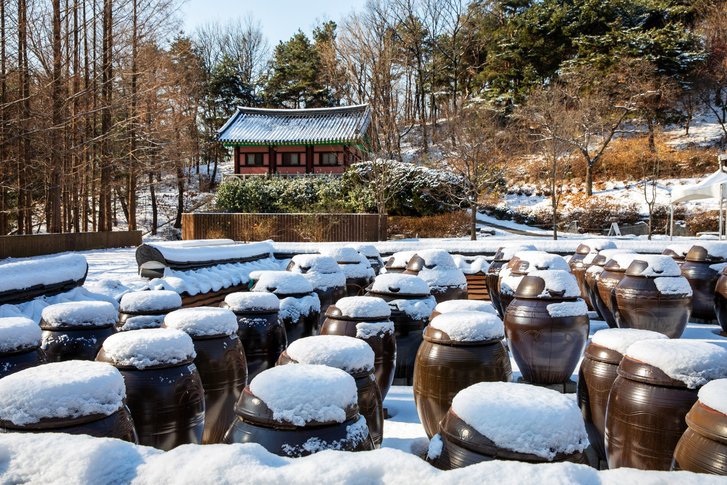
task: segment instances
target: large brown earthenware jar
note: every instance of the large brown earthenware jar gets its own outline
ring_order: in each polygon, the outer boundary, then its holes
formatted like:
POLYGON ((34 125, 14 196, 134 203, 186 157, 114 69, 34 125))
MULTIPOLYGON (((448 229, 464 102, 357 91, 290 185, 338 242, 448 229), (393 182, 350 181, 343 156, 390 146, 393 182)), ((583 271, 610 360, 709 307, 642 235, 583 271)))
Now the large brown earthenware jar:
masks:
POLYGON ((699 392, 699 399, 685 416, 688 427, 680 439, 676 447, 672 464, 672 470, 684 470, 699 473, 706 473, 718 475, 727 475, 727 416, 724 403, 727 396, 727 380, 721 379, 706 384, 699 392), (710 395, 705 395, 705 391, 709 391, 710 395))
POLYGON ((501 319, 505 317, 500 302, 500 296, 499 275, 501 270, 510 260, 516 252, 526 250, 533 250, 536 248, 531 245, 522 245, 518 246, 506 246, 498 248, 486 272, 486 283, 489 296, 492 303, 501 319))
POLYGON ((298 340, 281 354, 277 365, 296 364, 301 363, 305 364, 324 365, 341 369, 350 374, 355 380, 358 397, 357 401, 360 415, 364 417, 371 437, 376 447, 380 447, 383 439, 383 428, 384 418, 382 397, 374 376, 374 357, 373 352, 368 345, 353 337, 333 335, 321 335, 298 340), (367 361, 362 368, 358 364, 363 360, 367 361))
POLYGON ((343 451, 368 451, 374 448, 365 420, 358 412, 357 395, 354 379, 347 373, 339 369, 317 365, 298 364, 274 367, 259 374, 244 390, 235 408, 236 418, 225 436, 225 443, 257 443, 270 452, 284 457, 296 457, 305 456, 328 449, 343 451), (350 395, 345 403, 339 400, 341 392, 331 393, 331 387, 350 395), (335 413, 338 419, 333 419, 333 413, 320 414, 333 408, 341 411, 335 413), (307 410, 306 415, 296 413, 292 406, 307 410), (254 393, 258 387, 262 388, 259 395, 254 393), (279 386, 280 392, 274 389, 279 386))
POLYGON ((439 431, 439 423, 450 408, 454 396, 463 389, 478 382, 491 381, 511 381, 512 373, 508 352, 503 343, 504 331, 502 321, 495 315, 478 312, 453 312, 438 316, 429 323, 424 332, 424 342, 420 345, 415 364, 413 390, 417 411, 429 439, 439 431))
POLYGON ((680 275, 678 266, 669 256, 659 255, 642 256, 637 257, 629 266, 623 278, 616 287, 612 295, 612 306, 615 310, 614 316, 619 328, 632 328, 656 331, 672 338, 680 338, 689 320, 691 305, 691 289, 685 278, 680 275))
POLYGON ((45 352, 40 348, 41 340, 41 331, 39 327, 33 320, 23 317, 0 318, 0 378, 28 368, 47 363, 45 352))
POLYGON ((554 270, 570 271, 568 264, 565 259, 560 256, 542 251, 521 251, 515 255, 500 273, 499 283, 500 287, 500 302, 503 312, 506 314, 509 305, 515 297, 515 293, 519 284, 525 276, 533 271, 554 270))
POLYGON ((179 310, 169 313, 165 319, 164 327, 177 329, 185 332, 192 338, 196 354, 194 361, 201 378, 205 397, 205 425, 203 440, 205 444, 222 442, 225 433, 234 419, 234 406, 247 383, 247 372, 244 351, 236 332, 238 328, 236 317, 231 310, 219 308, 198 307, 179 310))
POLYGON ((118 333, 106 341, 96 360, 114 365, 123 374, 127 395, 127 403, 133 417, 140 444, 165 450, 169 450, 183 444, 198 444, 202 442, 205 413, 205 396, 199 372, 193 362, 195 355, 193 342, 186 333, 177 330, 163 329, 146 329, 118 333))
POLYGON ((300 254, 293 257, 287 267, 287 271, 295 273, 301 274, 310 282, 314 292, 319 296, 321 310, 320 313, 319 323, 322 323, 325 318, 325 312, 329 306, 347 295, 346 276, 332 257, 315 254, 300 254))
POLYGON ((48 361, 53 362, 69 360, 94 360, 104 341, 116 332, 115 326, 118 320, 118 314, 116 309, 110 302, 90 301, 82 301, 56 304, 48 306, 43 310, 40 326, 43 331, 41 348, 45 351, 48 361))
POLYGON ((598 276, 596 280, 596 290, 597 296, 596 301, 598 312, 603 318, 610 328, 617 328, 618 326, 614 315, 616 300, 612 297, 616 287, 625 276, 626 269, 638 255, 631 253, 613 254, 611 259, 604 265, 604 269, 598 276))
POLYGON ((601 273, 602 273, 607 262, 611 260, 611 254, 633 253, 632 251, 623 249, 607 249, 602 251, 594 257, 592 263, 586 271, 584 278, 588 296, 588 301, 592 309, 597 312, 600 319, 604 318, 599 309, 603 306, 603 302, 599 302, 600 297, 597 288, 597 283, 601 273))
POLYGON ((712 321, 716 319, 715 308, 715 287, 720 273, 710 266, 725 262, 716 245, 693 245, 687 254, 684 262, 681 266, 681 273, 687 280, 693 291, 691 316, 700 320, 712 321))
POLYGON ((358 253, 359 252, 350 247, 337 247, 333 248, 323 248, 320 253, 331 257, 336 261, 346 277, 346 290, 347 296, 362 296, 367 286, 373 281, 375 274, 367 258, 358 253))
POLYGON ((423 250, 411 258, 404 273, 420 277, 429 285, 431 293, 435 298, 437 302, 441 302, 456 299, 467 299, 467 280, 463 272, 457 266, 453 258, 448 252, 441 250, 423 250))
POLYGON ((124 382, 117 370, 104 364, 86 361, 65 361, 25 369, 0 379, 0 433, 40 433, 45 432, 89 435, 101 438, 114 438, 134 443, 138 442, 133 420, 124 400, 124 382))
POLYGON ((510 349, 525 381, 536 384, 560 384, 568 381, 578 363, 588 338, 589 324, 585 302, 578 297, 579 291, 575 278, 569 273, 561 270, 534 271, 524 278, 518 287, 513 301, 507 310, 504 323, 510 349))
POLYGON ((395 372, 397 351, 394 325, 390 318, 391 311, 387 303, 380 298, 368 297, 349 297, 339 300, 336 305, 329 306, 326 315, 326 319, 321 328, 321 335, 341 335, 359 338, 368 344, 374 352, 375 358, 374 365, 376 382, 384 400, 393 382, 395 372), (376 300, 384 304, 359 304, 367 300, 376 300))
POLYGON ((571 271, 576 278, 581 292, 581 296, 588 305, 589 310, 595 310, 590 301, 589 293, 585 278, 588 268, 593 264, 593 260, 600 251, 610 249, 616 248, 615 244, 611 241, 607 240, 586 240, 577 247, 574 255, 569 259, 568 263, 571 271))
POLYGON ((717 320, 721 327, 723 335, 727 335, 727 266, 722 271, 715 287, 715 311, 717 320))
POLYGON ((367 296, 379 297, 388 303, 391 310, 391 319, 394 323, 396 340, 396 356, 395 379, 406 385, 412 385, 416 354, 422 341, 422 332, 429 320, 429 316, 436 306, 436 300, 430 295, 427 283, 420 278, 410 275, 385 273, 378 276, 374 282, 367 289, 367 296))
POLYGON ((384 271, 381 271, 381 273, 403 273, 406 269, 407 265, 409 261, 416 253, 415 251, 401 251, 395 253, 384 261, 384 271))
POLYGON ((169 312, 180 309, 182 305, 182 300, 179 294, 173 291, 165 290, 150 290, 148 291, 140 291, 127 293, 122 296, 119 307, 119 321, 117 324, 117 330, 122 331, 135 330, 145 328, 158 328, 162 326, 165 317, 169 312))
POLYGON ((273 367, 279 356, 287 346, 286 330, 278 315, 280 302, 274 294, 260 292, 246 292, 244 293, 233 293, 226 296, 225 300, 220 306, 231 310, 236 314, 238 326, 237 334, 243 346, 247 367, 248 382, 263 370, 273 367))

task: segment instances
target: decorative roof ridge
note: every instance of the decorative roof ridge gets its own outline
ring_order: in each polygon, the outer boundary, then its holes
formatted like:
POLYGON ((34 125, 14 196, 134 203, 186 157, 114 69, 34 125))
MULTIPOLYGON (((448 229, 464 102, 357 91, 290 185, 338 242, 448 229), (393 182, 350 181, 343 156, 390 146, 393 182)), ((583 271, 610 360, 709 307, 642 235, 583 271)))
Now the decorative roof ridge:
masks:
POLYGON ((261 114, 270 115, 289 116, 294 115, 303 116, 321 114, 327 115, 331 114, 364 111, 368 109, 369 104, 360 104, 356 105, 316 108, 292 109, 282 108, 267 108, 245 107, 238 107, 238 113, 251 114, 261 114))

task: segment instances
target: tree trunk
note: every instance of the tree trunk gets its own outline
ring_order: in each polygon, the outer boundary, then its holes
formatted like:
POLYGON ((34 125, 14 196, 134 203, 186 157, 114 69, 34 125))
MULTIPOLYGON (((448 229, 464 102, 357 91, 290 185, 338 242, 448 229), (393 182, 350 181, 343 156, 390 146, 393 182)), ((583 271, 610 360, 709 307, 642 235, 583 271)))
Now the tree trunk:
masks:
POLYGON ((10 169, 10 164, 6 162, 9 158, 7 151, 6 138, 6 118, 7 84, 6 75, 7 71, 6 46, 6 33, 5 0, 0 0, 0 161, 2 161, 2 165, 0 165, 0 236, 6 235, 9 231, 8 214, 7 212, 9 208, 7 185, 10 179, 9 173, 10 169))
POLYGON ((184 210, 184 200, 185 180, 183 166, 181 161, 177 161, 176 165, 177 181, 178 192, 177 211, 176 218, 174 224, 174 228, 181 229, 182 214, 184 210))
POLYGON ((29 188, 29 177, 31 168, 31 148, 28 124, 31 117, 30 106, 30 83, 27 42, 27 9, 26 0, 18 0, 18 83, 20 106, 18 123, 19 127, 18 146, 18 182, 17 186, 18 200, 18 234, 32 234, 32 194, 29 188))
POLYGON ((130 132, 129 162, 128 167, 129 171, 127 183, 127 218, 129 230, 137 230, 137 220, 136 216, 137 206, 136 202, 137 190, 136 135, 137 113, 137 79, 138 29, 137 0, 133 0, 132 15, 132 36, 131 87, 130 132))
POLYGON ((102 82, 101 139, 102 150, 100 170, 101 174, 99 192, 99 231, 112 231, 112 203, 111 180, 112 161, 111 146, 111 113, 113 70, 112 65, 113 33, 112 0, 104 0, 103 21, 102 82))
MULTIPOLYGON (((52 4, 53 12, 53 39, 52 43, 53 57, 52 102, 52 128, 50 133, 51 139, 58 140, 63 122, 62 117, 63 102, 61 84, 61 68, 62 64, 61 53, 61 13, 60 0, 53 0, 52 4)), ((62 229, 61 201, 62 189, 61 185, 62 167, 61 153, 58 149, 63 145, 59 143, 53 143, 50 148, 50 180, 47 204, 49 208, 46 221, 48 233, 59 233, 62 229)))
POLYGON ((471 209, 470 232, 470 240, 477 240, 477 213, 478 205, 476 201, 471 204, 471 209))
POLYGON ((155 184, 153 171, 149 171, 148 176, 149 188, 150 194, 152 215, 151 228, 151 235, 157 235, 158 217, 158 211, 156 193, 155 188, 155 184))
POLYGON ((592 162, 587 160, 586 163, 586 195, 589 197, 593 195, 593 166, 592 162))

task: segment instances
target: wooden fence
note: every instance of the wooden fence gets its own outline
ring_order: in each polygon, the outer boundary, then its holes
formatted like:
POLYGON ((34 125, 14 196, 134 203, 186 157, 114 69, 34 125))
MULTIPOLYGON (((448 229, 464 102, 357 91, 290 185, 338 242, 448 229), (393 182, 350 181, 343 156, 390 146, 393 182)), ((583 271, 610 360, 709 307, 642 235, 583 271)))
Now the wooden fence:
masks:
POLYGON ((184 213, 182 219, 182 239, 228 238, 240 241, 258 241, 270 239, 280 242, 302 242, 377 241, 386 239, 387 222, 386 215, 367 214, 302 213, 288 214, 221 213, 184 213))
POLYGON ((10 236, 0 236, 0 259, 11 257, 26 257, 50 254, 68 251, 77 251, 137 246, 142 242, 142 231, 115 231, 113 232, 98 232, 26 235, 10 236))

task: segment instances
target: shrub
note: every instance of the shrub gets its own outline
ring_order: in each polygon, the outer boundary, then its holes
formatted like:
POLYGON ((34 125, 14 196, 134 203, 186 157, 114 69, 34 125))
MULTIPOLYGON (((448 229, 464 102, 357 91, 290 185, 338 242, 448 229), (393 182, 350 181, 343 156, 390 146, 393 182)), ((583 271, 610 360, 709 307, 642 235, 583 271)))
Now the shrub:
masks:
POLYGON ((470 225, 470 215, 465 211, 459 211, 442 214, 418 217, 404 216, 390 216, 388 219, 388 236, 402 235, 408 238, 413 237, 420 237, 424 238, 437 237, 463 237, 469 235, 470 225))
POLYGON ((693 214, 685 219, 688 231, 693 234, 701 232, 709 232, 718 231, 719 227, 719 211, 713 210, 693 214))

